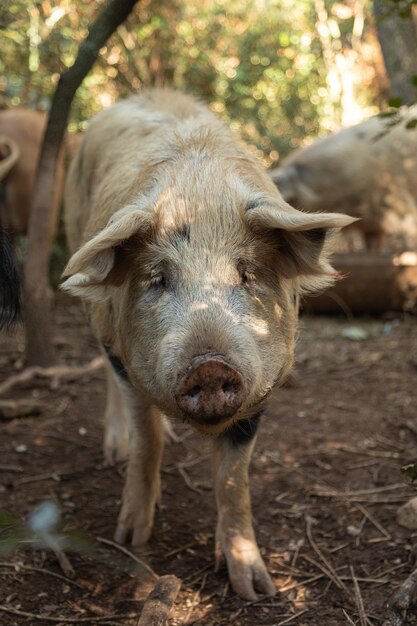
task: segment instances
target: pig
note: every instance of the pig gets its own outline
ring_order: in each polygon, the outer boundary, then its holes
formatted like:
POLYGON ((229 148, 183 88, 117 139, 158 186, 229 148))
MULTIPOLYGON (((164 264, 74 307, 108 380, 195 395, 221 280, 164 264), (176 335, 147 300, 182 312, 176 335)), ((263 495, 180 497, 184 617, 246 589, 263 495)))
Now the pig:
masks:
POLYGON ((215 545, 216 563, 225 557, 232 587, 245 600, 253 600, 258 592, 272 595, 276 590, 260 554, 253 529, 248 484, 248 468, 260 418, 271 390, 285 381, 293 363, 299 297, 302 292, 322 289, 335 279, 328 259, 330 234, 353 221, 347 215, 299 212, 286 203, 262 166, 209 109, 189 95, 166 89, 154 89, 141 93, 98 114, 91 122, 70 168, 64 196, 65 218, 71 257, 64 271, 64 290, 85 300, 93 330, 108 358, 108 395, 105 419, 105 452, 108 460, 124 455, 126 430, 130 430, 128 469, 114 540, 142 546, 151 535, 155 508, 160 496, 160 466, 163 447, 162 416, 185 422, 212 439, 214 484, 218 516, 215 545))
POLYGON ((4 229, 0 225, 0 331, 15 322, 20 313, 20 279, 11 244, 4 229))
MULTIPOLYGON (((0 111, 0 222, 7 231, 12 239, 17 235, 23 235, 27 234, 28 229, 32 191, 41 144, 46 123, 46 115, 40 112, 18 108, 0 111)), ((62 200, 65 174, 64 163, 64 154, 62 150, 57 166, 53 211, 49 228, 51 240, 55 234, 58 214, 62 200)))
POLYGON ((285 200, 296 207, 311 211, 339 211, 348 213, 361 219, 355 225, 362 233, 367 250, 378 252, 382 249, 386 235, 398 235, 406 245, 410 245, 414 248, 417 235, 417 185, 415 176, 417 147, 417 131, 412 127, 417 117, 417 106, 401 109, 394 115, 373 117, 359 124, 326 137, 317 139, 308 147, 296 150, 283 160, 282 166, 271 171, 271 176, 285 200))

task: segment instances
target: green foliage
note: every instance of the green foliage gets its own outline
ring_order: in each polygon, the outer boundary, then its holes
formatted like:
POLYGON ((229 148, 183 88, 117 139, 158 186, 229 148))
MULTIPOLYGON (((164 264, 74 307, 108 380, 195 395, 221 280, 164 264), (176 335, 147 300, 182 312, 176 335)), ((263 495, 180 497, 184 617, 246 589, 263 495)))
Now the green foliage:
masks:
POLYGON ((48 549, 54 551, 68 549, 80 552, 88 552, 92 546, 91 541, 80 532, 67 529, 60 530, 61 518, 60 512, 54 501, 43 501, 30 513, 27 520, 23 521, 7 512, 0 509, 0 557, 9 555, 16 551, 23 545, 29 545, 33 548, 48 549))
POLYGON ((403 100, 399 97, 393 97, 395 98, 390 98, 388 101, 388 106, 394 108, 398 108, 402 106, 403 104, 403 100))
MULTIPOLYGON (((301 143, 303 137, 320 134, 323 119, 329 115, 329 86, 327 82, 328 69, 323 59, 323 41, 318 32, 315 5, 311 0, 203 0, 194 3, 183 0, 142 0, 126 23, 119 28, 102 52, 99 60, 78 91, 73 105, 71 125, 73 130, 81 128, 90 116, 115 100, 144 87, 169 84, 196 94, 209 103, 213 110, 229 119, 232 126, 269 161, 273 161, 301 143)), ((0 58, 0 103, 47 109, 60 73, 71 65, 88 27, 105 0, 3 0, 0 6, 0 35, 2 51, 0 58)), ((337 47, 350 46, 354 17, 342 20, 337 47)), ((336 4, 333 0, 326 3, 329 13, 336 4)))
POLYGON ((403 479, 407 482, 411 484, 415 483, 417 480, 417 461, 415 461, 402 466, 401 468, 401 472, 403 479))

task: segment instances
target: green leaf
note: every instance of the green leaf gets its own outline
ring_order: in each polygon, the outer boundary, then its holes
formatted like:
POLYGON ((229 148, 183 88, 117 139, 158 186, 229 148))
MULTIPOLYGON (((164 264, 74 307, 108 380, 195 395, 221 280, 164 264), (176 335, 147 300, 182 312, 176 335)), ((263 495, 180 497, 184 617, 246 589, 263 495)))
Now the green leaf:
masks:
POLYGON ((11 515, 5 511, 1 510, 0 511, 0 528, 5 528, 13 526, 16 527, 21 525, 20 520, 16 517, 11 515))
POLYGON ((15 551, 23 541, 27 540, 27 534, 21 529, 17 529, 19 530, 13 531, 6 535, 1 537, 0 542, 0 556, 5 556, 15 551))
POLYGON ((403 477, 407 482, 412 483, 417 480, 417 462, 412 462, 401 467, 401 473, 403 477))
POLYGON ((399 108, 401 105, 402 107, 403 102, 402 98, 398 97, 395 97, 388 100, 388 104, 389 106, 395 108, 399 108))
POLYGON ((383 117, 381 118, 396 116, 398 113, 398 111, 394 109, 387 109, 383 111, 381 111, 378 115, 378 117, 383 117))
POLYGON ((402 18, 410 18, 412 14, 412 5, 411 5, 399 10, 399 16, 402 18))
POLYGON ((417 118, 414 118, 410 120, 406 123, 406 129, 412 129, 416 128, 417 124, 417 118))
POLYGON ((8 536, 0 540, 0 556, 7 556, 15 551, 18 547, 20 542, 19 538, 12 536, 8 536))

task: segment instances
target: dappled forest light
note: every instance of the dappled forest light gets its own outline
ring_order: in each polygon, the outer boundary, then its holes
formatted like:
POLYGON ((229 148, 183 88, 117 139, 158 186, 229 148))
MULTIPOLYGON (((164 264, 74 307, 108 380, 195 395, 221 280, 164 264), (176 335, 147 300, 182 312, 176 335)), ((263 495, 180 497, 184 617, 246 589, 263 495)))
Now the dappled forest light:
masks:
MULTIPOLYGON (((119 98, 144 87, 169 85, 189 91, 207 101, 214 111, 228 118, 232 126, 272 164, 311 137, 360 121, 374 112, 384 103, 385 83, 381 53, 377 42, 370 3, 360 0, 344 2, 326 2, 322 0, 234 0, 190 2, 183 0, 146 0, 137 5, 129 19, 102 50, 100 59, 79 90, 73 106, 70 130, 80 129, 92 114, 110 105, 119 98)), ((2 53, 0 61, 0 104, 47 109, 60 72, 71 65, 89 23, 103 3, 86 0, 46 0, 29 3, 25 0, 7 0, 0 5, 2 53)))

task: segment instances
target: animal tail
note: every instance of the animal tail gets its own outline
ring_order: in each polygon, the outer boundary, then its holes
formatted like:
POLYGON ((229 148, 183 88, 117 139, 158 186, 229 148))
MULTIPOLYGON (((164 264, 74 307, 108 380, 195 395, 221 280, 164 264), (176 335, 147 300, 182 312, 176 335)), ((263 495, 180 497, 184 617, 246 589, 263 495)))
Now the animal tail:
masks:
POLYGON ((0 330, 13 324, 18 318, 21 312, 20 289, 20 278, 12 246, 3 228, 0 225, 0 330))

